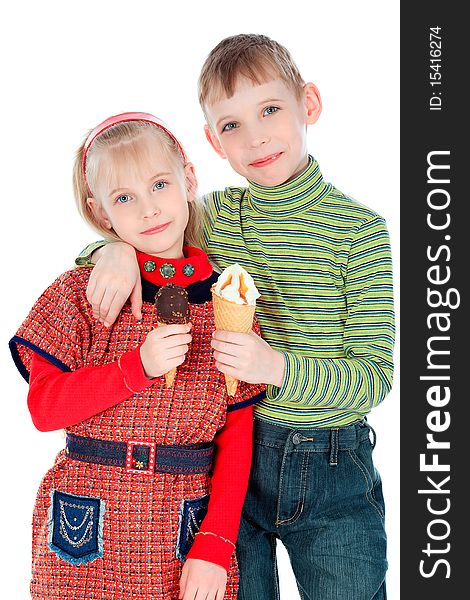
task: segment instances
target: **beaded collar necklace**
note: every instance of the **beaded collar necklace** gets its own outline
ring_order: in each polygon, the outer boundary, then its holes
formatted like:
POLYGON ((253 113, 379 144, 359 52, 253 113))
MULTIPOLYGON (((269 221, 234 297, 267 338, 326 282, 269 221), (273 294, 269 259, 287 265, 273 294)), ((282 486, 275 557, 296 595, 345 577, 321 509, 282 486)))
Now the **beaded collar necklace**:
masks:
POLYGON ((183 287, 186 287, 194 283, 208 278, 211 274, 213 269, 205 252, 198 248, 186 246, 183 249, 184 258, 178 259, 157 257, 141 252, 137 251, 136 254, 142 277, 157 286, 163 286, 170 282, 183 287))

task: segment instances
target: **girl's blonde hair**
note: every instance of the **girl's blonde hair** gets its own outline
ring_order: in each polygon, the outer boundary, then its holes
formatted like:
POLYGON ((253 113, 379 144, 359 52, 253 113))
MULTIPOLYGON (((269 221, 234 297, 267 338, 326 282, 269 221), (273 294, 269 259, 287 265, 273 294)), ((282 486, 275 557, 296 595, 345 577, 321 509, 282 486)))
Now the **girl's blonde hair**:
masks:
MULTIPOLYGON (((73 184, 74 194, 78 210, 83 218, 92 228, 109 241, 121 241, 114 230, 107 229, 104 225, 95 215, 88 203, 87 199, 92 196, 98 201, 95 194, 100 176, 112 177, 117 166, 123 164, 137 168, 139 164, 144 158, 148 158, 151 152, 149 145, 149 140, 157 141, 164 156, 170 161, 184 178, 185 160, 175 140, 162 129, 156 125, 142 121, 128 121, 115 124, 106 129, 95 138, 87 152, 85 169, 86 179, 83 170, 83 156, 89 132, 77 151, 74 163, 73 174, 73 184), (108 168, 104 176, 103 163, 106 159, 108 168)), ((184 237, 184 244, 190 246, 199 246, 201 242, 201 227, 203 215, 203 204, 196 195, 196 190, 188 190, 194 197, 192 201, 188 202, 189 212, 189 218, 184 237)))

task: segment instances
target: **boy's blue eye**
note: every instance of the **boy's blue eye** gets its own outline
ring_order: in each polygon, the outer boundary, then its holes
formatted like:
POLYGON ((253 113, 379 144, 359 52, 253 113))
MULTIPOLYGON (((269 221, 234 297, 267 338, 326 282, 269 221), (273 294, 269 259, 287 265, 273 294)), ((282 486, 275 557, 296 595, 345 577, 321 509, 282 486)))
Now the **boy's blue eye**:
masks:
POLYGON ((130 200, 130 196, 127 194, 123 194, 119 196, 118 196, 116 200, 117 203, 125 203, 129 201, 130 200))
POLYGON ((225 124, 222 129, 222 131, 229 131, 237 128, 238 126, 235 122, 232 122, 225 124))
POLYGON ((272 106, 270 106, 265 108, 264 113, 266 115, 274 114, 275 113, 279 110, 278 107, 272 106))
POLYGON ((154 185, 154 189, 156 190, 160 190, 165 188, 167 183, 166 181, 157 181, 154 185))

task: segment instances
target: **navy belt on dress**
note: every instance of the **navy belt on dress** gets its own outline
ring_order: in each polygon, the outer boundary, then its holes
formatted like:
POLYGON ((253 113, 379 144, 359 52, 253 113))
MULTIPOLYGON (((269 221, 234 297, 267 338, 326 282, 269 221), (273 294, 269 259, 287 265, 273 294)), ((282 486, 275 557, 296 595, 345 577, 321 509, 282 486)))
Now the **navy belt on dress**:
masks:
POLYGON ((208 473, 211 468, 214 447, 212 443, 204 443, 188 445, 159 445, 155 443, 130 440, 125 442, 103 440, 67 433, 67 445, 66 450, 68 457, 75 460, 109 466, 125 468, 129 472, 137 472, 151 475, 155 472, 178 474, 201 474, 208 473))

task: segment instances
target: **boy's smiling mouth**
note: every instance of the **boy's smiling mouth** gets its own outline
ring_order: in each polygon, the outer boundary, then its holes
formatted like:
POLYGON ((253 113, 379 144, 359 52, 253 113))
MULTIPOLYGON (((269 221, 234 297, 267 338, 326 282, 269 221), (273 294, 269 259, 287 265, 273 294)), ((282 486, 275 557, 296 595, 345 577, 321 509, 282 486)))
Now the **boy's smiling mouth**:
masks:
POLYGON ((263 167, 271 164, 277 160, 283 153, 284 152, 276 152, 278 153, 271 154, 251 162, 249 166, 256 167, 263 167))

